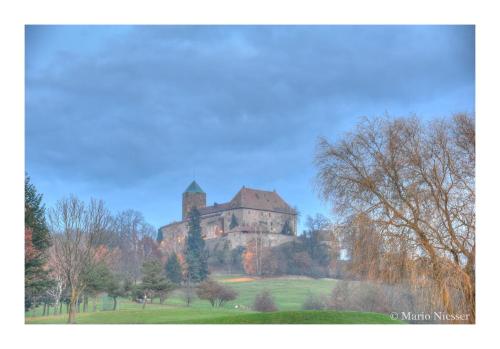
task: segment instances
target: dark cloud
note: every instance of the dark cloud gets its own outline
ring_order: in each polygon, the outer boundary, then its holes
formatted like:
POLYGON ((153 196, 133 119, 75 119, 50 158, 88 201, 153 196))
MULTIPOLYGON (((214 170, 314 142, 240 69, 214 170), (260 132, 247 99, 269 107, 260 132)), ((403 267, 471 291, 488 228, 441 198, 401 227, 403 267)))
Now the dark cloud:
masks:
MULTIPOLYGON (((28 172, 49 184, 52 180, 64 181, 71 192, 72 183, 82 183, 97 190, 110 192, 119 188, 137 188, 128 194, 130 201, 161 188, 187 185, 193 172, 216 192, 227 195, 243 184, 262 186, 280 184, 292 200, 313 202, 310 181, 313 171, 311 161, 315 138, 347 129, 356 116, 381 114, 386 111, 406 114, 423 110, 423 117, 474 109, 474 28, 470 26, 291 26, 283 27, 249 26, 42 27, 33 25, 26 30, 26 163, 28 172)), ((177 205, 178 197, 151 200, 156 204, 170 207, 177 205)), ((160 225, 159 213, 151 213, 152 220, 160 225)), ((168 221, 177 213, 162 216, 168 221)))

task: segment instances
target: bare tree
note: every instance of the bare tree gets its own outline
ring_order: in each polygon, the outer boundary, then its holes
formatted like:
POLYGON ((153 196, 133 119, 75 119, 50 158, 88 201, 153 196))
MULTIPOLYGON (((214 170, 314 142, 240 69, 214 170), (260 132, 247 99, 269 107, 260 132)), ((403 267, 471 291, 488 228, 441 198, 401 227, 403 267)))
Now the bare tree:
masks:
POLYGON ((475 136, 473 117, 462 114, 450 119, 434 121, 424 124, 417 117, 396 119, 382 118, 362 121, 354 131, 331 145, 325 138, 319 141, 316 162, 319 169, 318 178, 319 189, 323 198, 332 202, 337 212, 345 217, 353 217, 362 213, 374 224, 384 241, 384 249, 390 251, 396 247, 401 255, 419 270, 417 279, 431 281, 439 300, 439 306, 450 314, 460 310, 468 311, 471 323, 475 321, 475 136))
POLYGON ((189 307, 194 300, 196 296, 196 294, 195 290, 191 284, 189 279, 188 279, 185 286, 182 290, 182 297, 187 307, 189 307))
POLYGON ((50 271, 50 277, 53 281, 53 286, 47 290, 47 294, 53 299, 54 303, 54 315, 60 310, 61 298, 67 284, 66 280, 66 276, 62 267, 61 262, 57 257, 55 245, 59 244, 58 236, 53 237, 53 244, 49 250, 48 263, 48 267, 50 271))
POLYGON ((306 244, 309 255, 314 259, 321 263, 326 264, 331 261, 335 261, 339 258, 340 252, 340 244, 337 230, 329 218, 321 214, 318 213, 314 216, 306 216, 306 230, 304 230, 302 237, 303 242, 306 244))
POLYGON ((145 222, 143 215, 139 212, 134 210, 127 210, 117 214, 113 220, 112 229, 118 238, 118 245, 121 252, 121 257, 119 263, 119 268, 120 274, 124 275, 127 279, 132 280, 135 284, 141 277, 141 269, 145 260, 151 257, 152 250, 150 241, 153 241, 155 230, 152 226, 145 222))
POLYGON ((266 241, 264 232, 264 228, 259 223, 255 223, 250 226, 250 231, 255 234, 255 237, 249 240, 245 249, 243 256, 243 262, 244 268, 246 273, 251 274, 258 275, 262 275, 262 271, 263 259, 264 255, 269 248, 269 241, 266 241))
POLYGON ((49 219, 51 231, 57 238, 58 243, 54 244, 57 263, 68 284, 70 291, 70 297, 68 323, 76 323, 76 304, 86 286, 85 274, 94 268, 98 262, 102 259, 106 249, 104 248, 106 232, 110 223, 110 215, 103 202, 92 199, 88 205, 71 195, 69 198, 61 199, 49 213, 49 219))
POLYGON ((347 221, 343 231, 344 235, 343 240, 343 244, 347 251, 349 260, 348 268, 347 272, 350 277, 371 280, 377 280, 380 276, 382 266, 383 250, 383 238, 367 215, 363 214, 358 214, 347 221))
POLYGON ((327 217, 319 213, 317 213, 314 217, 312 216, 307 216, 305 225, 307 226, 306 234, 310 234, 313 232, 317 232, 327 230, 331 230, 333 229, 333 225, 330 219, 327 217))

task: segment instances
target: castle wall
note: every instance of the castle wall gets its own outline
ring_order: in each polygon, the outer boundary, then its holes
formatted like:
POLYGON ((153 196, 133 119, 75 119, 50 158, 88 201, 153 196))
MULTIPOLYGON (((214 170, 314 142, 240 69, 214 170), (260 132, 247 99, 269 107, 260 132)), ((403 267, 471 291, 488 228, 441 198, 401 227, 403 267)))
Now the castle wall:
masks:
POLYGON ((227 240, 231 249, 239 247, 247 247, 250 242, 259 238, 262 239, 263 247, 268 248, 278 246, 282 244, 294 241, 297 237, 280 234, 268 234, 250 233, 246 233, 234 232, 236 233, 231 233, 223 237, 216 239, 207 240, 206 243, 208 249, 211 253, 217 248, 222 248, 227 240))
MULTIPOLYGON (((253 230, 257 229, 262 231, 276 234, 280 234, 286 221, 288 221, 294 235, 296 235, 296 216, 294 215, 269 211, 241 208, 221 212, 214 214, 219 218, 215 219, 214 217, 206 218, 206 220, 211 222, 210 227, 210 232, 206 234, 208 238, 212 237, 221 236, 215 233, 215 226, 217 223, 220 233, 229 233, 232 231, 253 230), (233 214, 235 216, 238 224, 238 226, 231 229, 230 226, 233 214)), ((202 224, 205 219, 203 217, 202 224)))
POLYGON ((188 226, 187 222, 177 222, 161 228, 163 235, 163 239, 160 243, 160 250, 166 255, 170 255, 172 252, 177 253, 182 253, 187 236, 188 226))
POLYGON ((296 235, 296 216, 294 215, 282 213, 267 211, 251 209, 243 209, 243 221, 245 225, 252 227, 258 227, 258 229, 264 231, 277 234, 281 234, 284 225, 286 221, 289 221, 290 228, 292 229, 294 235, 296 235))
MULTIPOLYGON (((275 212, 243 208, 239 208, 215 213, 207 215, 201 217, 201 222, 202 235, 208 247, 221 241, 229 241, 232 249, 241 246, 246 247, 248 242, 255 238, 259 235, 258 231, 265 233, 260 235, 265 243, 269 247, 273 247, 292 240, 296 237, 281 234, 285 222, 289 221, 290 228, 294 231, 292 235, 296 235, 297 227, 296 215, 275 212), (231 218, 234 214, 238 223, 237 227, 230 229, 231 218)), ((160 244, 161 249, 167 254, 173 252, 178 253, 182 252, 187 237, 188 227, 187 221, 180 222, 171 224, 162 228, 164 240, 160 244)))
POLYGON ((201 218, 201 222, 202 234, 205 239, 211 239, 219 237, 223 235, 225 231, 224 227, 225 225, 225 217, 219 213, 209 215, 201 218))
MULTIPOLYGON (((225 232, 229 232, 231 230, 230 226, 233 214, 236 218, 239 227, 240 225, 241 227, 244 218, 243 217, 244 210, 242 209, 234 209, 226 211, 225 211, 221 213, 224 218, 224 230, 225 232)), ((239 229, 236 227, 232 229, 239 229)))

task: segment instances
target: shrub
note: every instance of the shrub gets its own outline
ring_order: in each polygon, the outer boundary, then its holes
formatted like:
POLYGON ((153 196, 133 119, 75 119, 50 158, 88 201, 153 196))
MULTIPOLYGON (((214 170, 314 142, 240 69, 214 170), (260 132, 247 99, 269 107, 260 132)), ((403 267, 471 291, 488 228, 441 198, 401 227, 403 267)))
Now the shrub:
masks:
POLYGON ((429 309, 422 308, 418 301, 418 297, 409 289, 401 285, 396 286, 365 282, 357 282, 339 281, 333 290, 330 305, 334 310, 340 310, 361 311, 387 313, 394 311, 405 311, 420 312, 429 311, 429 309))
POLYGON ((305 310, 323 310, 327 308, 328 304, 328 303, 324 296, 320 295, 315 295, 311 293, 310 292, 304 303, 302 308, 305 310))
POLYGON ((212 307, 221 307, 227 301, 236 299, 238 293, 234 290, 215 281, 210 279, 201 283, 197 288, 196 292, 199 298, 207 300, 211 303, 212 307))
POLYGON ((350 304, 351 297, 349 291, 349 282, 345 281, 338 281, 332 292, 331 302, 330 306, 336 310, 354 310, 349 308, 352 306, 350 304))
POLYGON ((264 290, 257 294, 257 295, 254 301, 253 308, 254 310, 262 312, 270 312, 277 311, 277 307, 276 306, 273 298, 271 294, 268 290, 264 290))

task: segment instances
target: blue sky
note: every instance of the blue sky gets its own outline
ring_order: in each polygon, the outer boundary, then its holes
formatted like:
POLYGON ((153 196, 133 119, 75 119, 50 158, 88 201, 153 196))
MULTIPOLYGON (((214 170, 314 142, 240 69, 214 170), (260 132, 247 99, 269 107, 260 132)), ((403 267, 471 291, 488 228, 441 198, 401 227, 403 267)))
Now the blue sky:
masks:
POLYGON ((307 215, 319 212, 329 215, 330 205, 319 200, 314 188, 315 169, 313 163, 315 145, 319 136, 334 140, 350 129, 361 116, 402 116, 414 114, 426 119, 445 116, 458 112, 474 112, 475 64, 474 26, 27 26, 26 31, 26 170, 50 207, 60 198, 72 193, 84 199, 103 198, 113 212, 130 208, 141 211, 150 223, 157 227, 181 218, 181 194, 194 177, 207 194, 207 204, 227 202, 243 186, 278 192, 289 204, 298 208, 304 221, 307 215))

